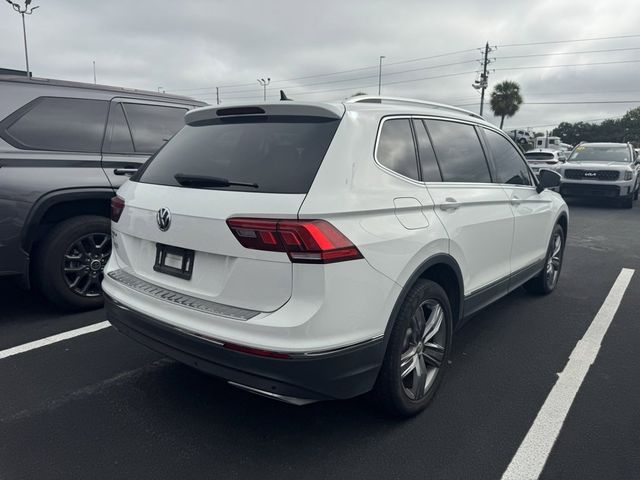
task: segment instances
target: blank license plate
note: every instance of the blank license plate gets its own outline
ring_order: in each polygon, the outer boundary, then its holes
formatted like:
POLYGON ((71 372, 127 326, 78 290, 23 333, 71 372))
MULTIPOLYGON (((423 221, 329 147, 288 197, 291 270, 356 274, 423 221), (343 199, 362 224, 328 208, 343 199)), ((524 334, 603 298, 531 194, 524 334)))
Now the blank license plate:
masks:
POLYGON ((158 243, 156 246, 156 254, 155 263, 153 269, 158 272, 189 280, 192 276, 194 261, 194 251, 168 245, 158 243))

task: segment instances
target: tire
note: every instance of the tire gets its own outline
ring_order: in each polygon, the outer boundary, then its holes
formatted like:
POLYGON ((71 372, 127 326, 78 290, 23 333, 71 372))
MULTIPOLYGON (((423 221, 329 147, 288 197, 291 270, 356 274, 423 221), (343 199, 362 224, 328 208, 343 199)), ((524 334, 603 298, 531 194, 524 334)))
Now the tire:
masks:
POLYGON ((111 251, 110 220, 104 217, 87 215, 70 218, 53 227, 40 241, 36 253, 34 275, 36 284, 48 300, 62 308, 73 310, 86 310, 100 308, 103 304, 101 288, 102 272, 111 251), (77 285, 73 284, 77 278, 77 285))
POLYGON ((634 195, 632 194, 622 198, 620 201, 620 207, 625 209, 629 209, 633 208, 633 205, 634 195))
POLYGON ((551 238, 549 242, 547 253, 542 271, 535 277, 530 280, 523 285, 528 292, 541 295, 547 295, 554 291, 558 282, 562 266, 565 243, 565 233, 561 225, 556 224, 552 232, 551 238), (557 245, 558 238, 560 243, 557 245))
POLYGON ((412 288, 405 299, 399 311, 393 327, 383 362, 373 393, 380 406, 387 412, 395 416, 410 417, 425 409, 433 398, 441 382, 450 352, 452 329, 452 314, 449 300, 444 290, 437 284, 428 280, 420 280, 412 288), (404 365, 405 369, 404 379, 401 370, 404 365), (403 353, 406 357, 403 362, 403 353))

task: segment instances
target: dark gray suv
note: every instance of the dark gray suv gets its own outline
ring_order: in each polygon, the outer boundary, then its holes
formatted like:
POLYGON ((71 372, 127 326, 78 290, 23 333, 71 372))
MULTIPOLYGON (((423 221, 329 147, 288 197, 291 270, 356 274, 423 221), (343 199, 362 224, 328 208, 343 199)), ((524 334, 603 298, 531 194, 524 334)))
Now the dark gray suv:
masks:
POLYGON ((26 287, 35 285, 52 301, 67 308, 86 309, 102 306, 101 288, 102 270, 111 252, 109 203, 116 189, 153 153, 184 125, 183 115, 190 109, 205 104, 189 98, 144 91, 55 80, 0 75, 0 276, 17 276, 26 287))

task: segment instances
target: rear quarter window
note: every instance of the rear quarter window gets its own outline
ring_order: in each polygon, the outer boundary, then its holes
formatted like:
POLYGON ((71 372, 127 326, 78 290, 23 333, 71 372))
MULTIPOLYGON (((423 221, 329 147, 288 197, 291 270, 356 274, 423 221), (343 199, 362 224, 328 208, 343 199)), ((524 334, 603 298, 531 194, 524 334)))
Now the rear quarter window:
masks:
POLYGON ((416 149, 411 128, 410 120, 405 118, 399 119, 390 119, 383 122, 376 151, 376 158, 379 163, 391 170, 409 178, 419 180, 418 169, 418 162, 416 154, 416 149))
POLYGON ((107 117, 108 101, 76 98, 42 97, 33 101, 4 120, 0 127, 0 133, 7 142, 18 148, 26 149, 98 153, 100 150, 107 117))
POLYGON ((175 178, 176 173, 223 178, 233 182, 256 183, 258 188, 235 185, 224 187, 208 187, 217 189, 272 193, 307 193, 312 183, 339 124, 339 120, 317 117, 285 116, 265 116, 261 117, 234 117, 214 120, 186 126, 175 135, 143 168, 136 178, 139 182, 180 187, 175 178))

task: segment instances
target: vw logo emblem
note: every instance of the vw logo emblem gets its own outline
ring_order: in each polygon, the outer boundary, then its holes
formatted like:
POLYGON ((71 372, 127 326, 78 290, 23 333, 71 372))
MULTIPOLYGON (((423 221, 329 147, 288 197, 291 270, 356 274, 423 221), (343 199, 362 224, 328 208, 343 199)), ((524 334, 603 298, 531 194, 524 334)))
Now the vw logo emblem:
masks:
POLYGON ((164 208, 159 209, 156 215, 157 225, 158 223, 158 227, 162 232, 166 231, 170 228, 171 222, 171 213, 168 209, 163 207, 164 208))

